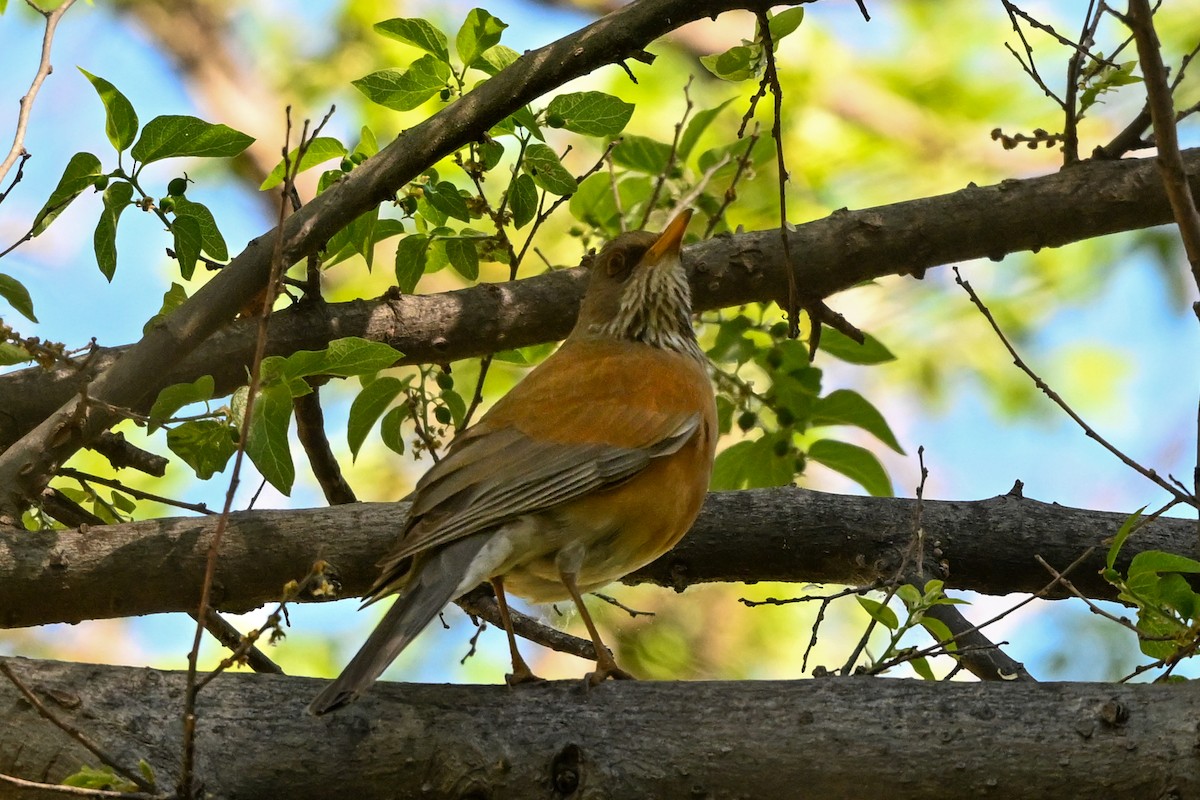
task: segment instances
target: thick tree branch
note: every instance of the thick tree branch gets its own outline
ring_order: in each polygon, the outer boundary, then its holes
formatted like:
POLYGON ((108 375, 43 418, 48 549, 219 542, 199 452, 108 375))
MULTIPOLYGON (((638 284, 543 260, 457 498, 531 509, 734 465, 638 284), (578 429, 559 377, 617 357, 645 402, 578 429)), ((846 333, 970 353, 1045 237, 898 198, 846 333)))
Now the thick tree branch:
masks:
MULTIPOLYGON (((1089 162, 1055 174, 980 187, 858 211, 837 211, 829 217, 798 226, 791 235, 791 251, 805 254, 797 275, 803 296, 825 297, 871 279, 898 274, 922 274, 929 268, 981 257, 999 259, 1009 253, 1034 250, 1171 222, 1172 214, 1154 159, 1089 162)), ((583 271, 575 268, 503 284, 486 284, 460 291, 424 296, 389 296, 376 300, 324 305, 304 303, 272 315, 268 354, 285 355, 300 349, 321 349, 334 338, 353 335, 387 342, 405 354, 402 363, 445 362, 562 338, 572 326, 584 286, 583 271)), ((683 257, 692 271, 696 308, 706 310, 777 298, 783 280, 784 259, 778 231, 761 231, 718 238, 686 249, 683 257)), ((84 371, 28 369, 0 377, 0 447, 8 447, 76 394, 86 380, 107 370, 133 347, 98 349, 84 371)), ((189 382, 202 375, 213 375, 220 395, 242 384, 254 341, 254 325, 240 321, 223 328, 166 374, 163 384, 189 382)), ((1200 192, 1200 148, 1184 152, 1194 191, 1200 192)), ((148 409, 153 393, 131 404, 137 411, 148 409)))
MULTIPOLYGON (((450 797, 529 798, 533 797, 685 799, 755 797, 823 797, 925 798, 945 795, 1027 797, 1190 797, 1200 790, 1200 762, 1195 757, 1200 693, 1175 685, 938 683, 860 678, 795 681, 693 682, 615 682, 587 691, 576 680, 520 687, 380 683, 357 705, 320 720, 304 715, 303 706, 322 684, 317 680, 231 673, 200 695, 198 776, 213 797, 325 797, 384 798, 450 797)), ((143 758, 154 768, 160 785, 170 785, 177 760, 179 673, 11 659, 11 668, 35 691, 62 706, 54 710, 130 765, 143 758)), ((60 780, 89 758, 87 752, 48 724, 6 684, 0 686, 0 772, 24 778, 60 780)))
POLYGON ((378 154, 292 216, 281 227, 251 242, 230 264, 89 385, 89 397, 101 404, 89 404, 78 398, 67 403, 0 456, 0 518, 14 520, 68 457, 115 421, 111 409, 137 406, 167 383, 161 365, 178 362, 234 317, 248 297, 253 297, 268 283, 273 253, 281 246, 285 263, 292 264, 318 251, 334 233, 370 208, 389 199, 422 170, 482 135, 514 110, 570 80, 642 53, 645 46, 669 30, 693 20, 753 4, 750 0, 641 0, 545 47, 525 53, 517 62, 425 121, 404 132, 378 154))
MULTIPOLYGON (((673 550, 627 579, 628 583, 653 583, 681 590, 696 583, 777 581, 867 584, 894 576, 911 539, 913 500, 855 497, 788 488, 712 493, 691 533, 673 550)), ((194 609, 214 518, 164 519, 88 529, 33 532, 0 530, 0 628, 194 609)), ((1116 532, 1126 515, 1080 510, 1009 495, 976 502, 924 501, 923 519, 926 571, 945 580, 947 587, 996 594, 1039 591, 1048 581, 1034 559, 1039 555, 1058 570, 1066 567, 1091 546, 1098 550, 1071 574, 1075 586, 1090 597, 1112 599, 1111 587, 1099 577, 1109 536, 1116 532)), ((214 607, 240 613, 278 599, 287 580, 304 578, 317 558, 330 562, 345 596, 360 596, 377 577, 376 561, 392 542, 403 504, 368 503, 298 511, 241 512, 231 516, 214 585, 214 607)), ((1154 548, 1187 555, 1193 551, 1194 521, 1161 518, 1129 539, 1117 564, 1123 570, 1135 553, 1154 548)))

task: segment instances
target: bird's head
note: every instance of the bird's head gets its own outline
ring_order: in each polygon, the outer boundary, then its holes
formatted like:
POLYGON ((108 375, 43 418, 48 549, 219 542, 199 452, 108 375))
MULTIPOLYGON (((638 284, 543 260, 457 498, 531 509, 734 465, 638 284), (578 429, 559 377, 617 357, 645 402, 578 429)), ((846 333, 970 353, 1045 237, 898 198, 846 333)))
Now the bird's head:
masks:
POLYGON ((640 230, 623 233, 605 246, 591 260, 591 277, 572 336, 579 338, 614 338, 640 342, 694 356, 703 361, 691 322, 691 295, 687 275, 679 259, 682 240, 692 214, 691 210, 684 210, 672 220, 660 235, 640 230))

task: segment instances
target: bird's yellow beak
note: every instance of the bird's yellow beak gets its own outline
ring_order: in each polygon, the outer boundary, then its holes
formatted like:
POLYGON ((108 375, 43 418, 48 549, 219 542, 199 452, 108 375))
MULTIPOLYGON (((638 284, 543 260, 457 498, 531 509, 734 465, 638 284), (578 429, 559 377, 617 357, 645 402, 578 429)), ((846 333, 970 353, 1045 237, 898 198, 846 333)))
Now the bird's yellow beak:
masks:
POLYGON ((661 262, 666 255, 671 254, 678 255, 683 238, 693 213, 691 209, 685 209, 674 218, 647 251, 643 260, 656 264, 661 262))

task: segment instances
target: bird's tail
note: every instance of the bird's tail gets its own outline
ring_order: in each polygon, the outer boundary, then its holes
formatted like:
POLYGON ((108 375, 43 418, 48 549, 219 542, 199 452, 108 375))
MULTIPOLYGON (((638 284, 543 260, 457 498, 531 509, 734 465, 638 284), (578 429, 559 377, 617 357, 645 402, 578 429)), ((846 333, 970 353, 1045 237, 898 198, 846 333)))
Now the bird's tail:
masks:
POLYGON ((360 649, 338 677, 309 704, 308 711, 314 715, 321 715, 335 710, 352 702, 369 689, 387 667, 448 602, 470 587, 459 588, 470 571, 472 562, 487 540, 485 535, 476 535, 447 544, 425 557, 417 568, 419 572, 410 581, 404 595, 397 599, 360 649))

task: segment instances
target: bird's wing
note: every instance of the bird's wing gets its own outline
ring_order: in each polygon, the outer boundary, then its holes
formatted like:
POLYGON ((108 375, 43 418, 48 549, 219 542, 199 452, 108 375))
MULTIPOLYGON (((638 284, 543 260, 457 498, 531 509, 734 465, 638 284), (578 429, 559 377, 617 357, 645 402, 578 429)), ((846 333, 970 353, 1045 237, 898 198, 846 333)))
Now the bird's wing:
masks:
POLYGON ((455 439, 447 455, 422 478, 413 494, 408 526, 397 545, 380 564, 383 573, 375 587, 376 593, 394 584, 411 556, 497 525, 517 516, 544 509, 630 478, 656 458, 675 453, 703 427, 712 428, 712 393, 704 368, 689 359, 647 347, 619 347, 580 343, 566 346, 531 373, 472 428, 455 439))

